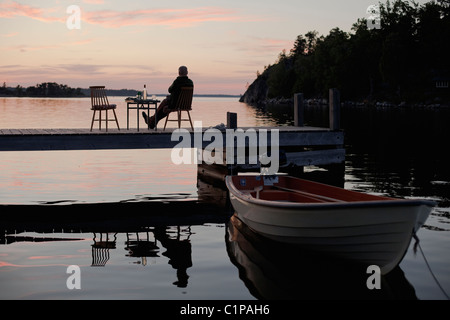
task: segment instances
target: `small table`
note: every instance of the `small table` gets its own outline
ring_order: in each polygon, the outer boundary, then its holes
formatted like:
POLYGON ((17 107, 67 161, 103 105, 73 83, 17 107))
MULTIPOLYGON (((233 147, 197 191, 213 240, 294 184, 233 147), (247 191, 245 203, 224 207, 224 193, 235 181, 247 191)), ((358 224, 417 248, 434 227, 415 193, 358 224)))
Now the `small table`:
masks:
MULTIPOLYGON (((153 109, 155 112, 155 123, 157 122, 157 114, 156 109, 157 111, 157 105, 160 101, 161 100, 148 99, 144 100, 144 99, 131 98, 127 98, 125 101, 127 102, 127 130, 129 130, 129 111, 133 109, 137 109, 137 129, 139 132, 139 122, 140 116, 139 111, 142 110, 144 111, 147 110, 147 117, 150 118, 150 109, 153 109)), ((150 129, 150 123, 148 123, 148 129, 150 129)), ((155 125, 155 131, 157 130, 157 126, 155 125)))

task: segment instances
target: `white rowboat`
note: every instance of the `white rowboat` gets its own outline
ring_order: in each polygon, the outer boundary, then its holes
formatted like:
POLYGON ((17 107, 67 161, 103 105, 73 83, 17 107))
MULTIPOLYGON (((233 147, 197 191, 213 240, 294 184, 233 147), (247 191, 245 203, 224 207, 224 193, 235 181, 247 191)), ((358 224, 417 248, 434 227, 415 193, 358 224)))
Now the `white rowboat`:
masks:
POLYGON ((409 246, 411 239, 425 222, 435 204, 431 201, 398 199, 361 193, 288 176, 238 176, 226 176, 226 184, 229 190, 231 202, 239 219, 256 232, 266 237, 277 241, 297 244, 313 251, 369 265, 379 265, 382 274, 386 274, 400 263, 409 246))

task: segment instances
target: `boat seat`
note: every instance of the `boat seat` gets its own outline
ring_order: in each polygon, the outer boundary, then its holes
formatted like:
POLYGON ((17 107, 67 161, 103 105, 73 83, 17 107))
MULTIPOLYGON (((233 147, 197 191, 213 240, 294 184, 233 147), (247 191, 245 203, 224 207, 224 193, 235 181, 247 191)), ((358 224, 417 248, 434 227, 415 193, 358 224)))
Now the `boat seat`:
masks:
MULTIPOLYGON (((264 190, 259 192, 259 199, 263 200, 274 201, 290 202, 311 203, 322 203, 327 202, 326 200, 302 194, 287 192, 279 190, 264 190)), ((251 192, 251 195, 256 199, 256 192, 251 192)))

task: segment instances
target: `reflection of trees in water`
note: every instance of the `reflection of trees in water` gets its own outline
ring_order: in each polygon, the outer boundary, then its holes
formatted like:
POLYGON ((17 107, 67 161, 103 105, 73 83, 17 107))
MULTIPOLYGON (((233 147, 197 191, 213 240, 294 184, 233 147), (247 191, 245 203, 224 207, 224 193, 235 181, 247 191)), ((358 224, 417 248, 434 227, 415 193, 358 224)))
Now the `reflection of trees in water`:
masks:
POLYGON ((255 117, 258 121, 258 125, 262 126, 285 125, 294 125, 293 110, 293 104, 256 104, 254 105, 246 105, 250 108, 254 109, 255 117))
MULTIPOLYGON (((341 127, 345 134, 346 162, 346 178, 358 191, 379 193, 397 197, 428 197, 439 198, 441 206, 447 207, 450 202, 450 168, 446 159, 447 149, 445 143, 450 136, 450 127, 447 123, 450 116, 450 108, 390 107, 382 107, 354 106, 347 104, 341 108, 341 127)), ((305 109, 304 121, 307 126, 328 127, 328 105, 308 105, 305 109)))
POLYGON ((368 182, 372 192, 373 191, 393 196, 404 197, 408 196, 421 197, 437 197, 443 200, 442 206, 449 201, 448 194, 450 184, 440 184, 435 181, 450 181, 450 170, 445 160, 447 151, 442 143, 446 137, 450 137, 450 128, 446 123, 450 113, 449 109, 401 108, 354 108, 344 108, 342 114, 343 127, 346 135, 347 163, 347 173, 355 178, 356 182, 368 182))

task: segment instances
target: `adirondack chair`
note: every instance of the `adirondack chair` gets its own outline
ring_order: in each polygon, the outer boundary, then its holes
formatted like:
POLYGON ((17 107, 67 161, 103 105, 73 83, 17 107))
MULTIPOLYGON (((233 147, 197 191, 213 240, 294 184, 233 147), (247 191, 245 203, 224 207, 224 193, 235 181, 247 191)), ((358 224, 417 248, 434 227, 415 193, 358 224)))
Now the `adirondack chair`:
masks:
POLYGON ((175 111, 172 112, 166 117, 165 125, 163 130, 165 130, 168 121, 174 121, 178 122, 178 128, 182 127, 181 126, 181 121, 189 121, 193 131, 193 126, 189 110, 192 110, 193 87, 182 87, 175 106, 175 111), (177 119, 173 119, 169 120, 170 114, 176 112, 177 116, 177 119), (182 118, 182 113, 183 111, 187 112, 188 118, 182 118))
POLYGON ((109 104, 105 89, 105 86, 90 86, 91 100, 91 110, 93 110, 93 115, 91 125, 91 132, 93 128, 94 121, 99 121, 99 130, 101 130, 101 125, 102 121, 106 122, 106 131, 108 131, 108 121, 115 121, 119 130, 120 130, 118 120, 116 115, 115 110, 117 106, 114 104, 109 104), (114 119, 108 119, 108 110, 112 110, 114 115, 114 119), (104 110, 106 114, 106 118, 102 119, 102 113, 104 110), (96 120, 95 116, 97 111, 99 112, 99 116, 96 120))

